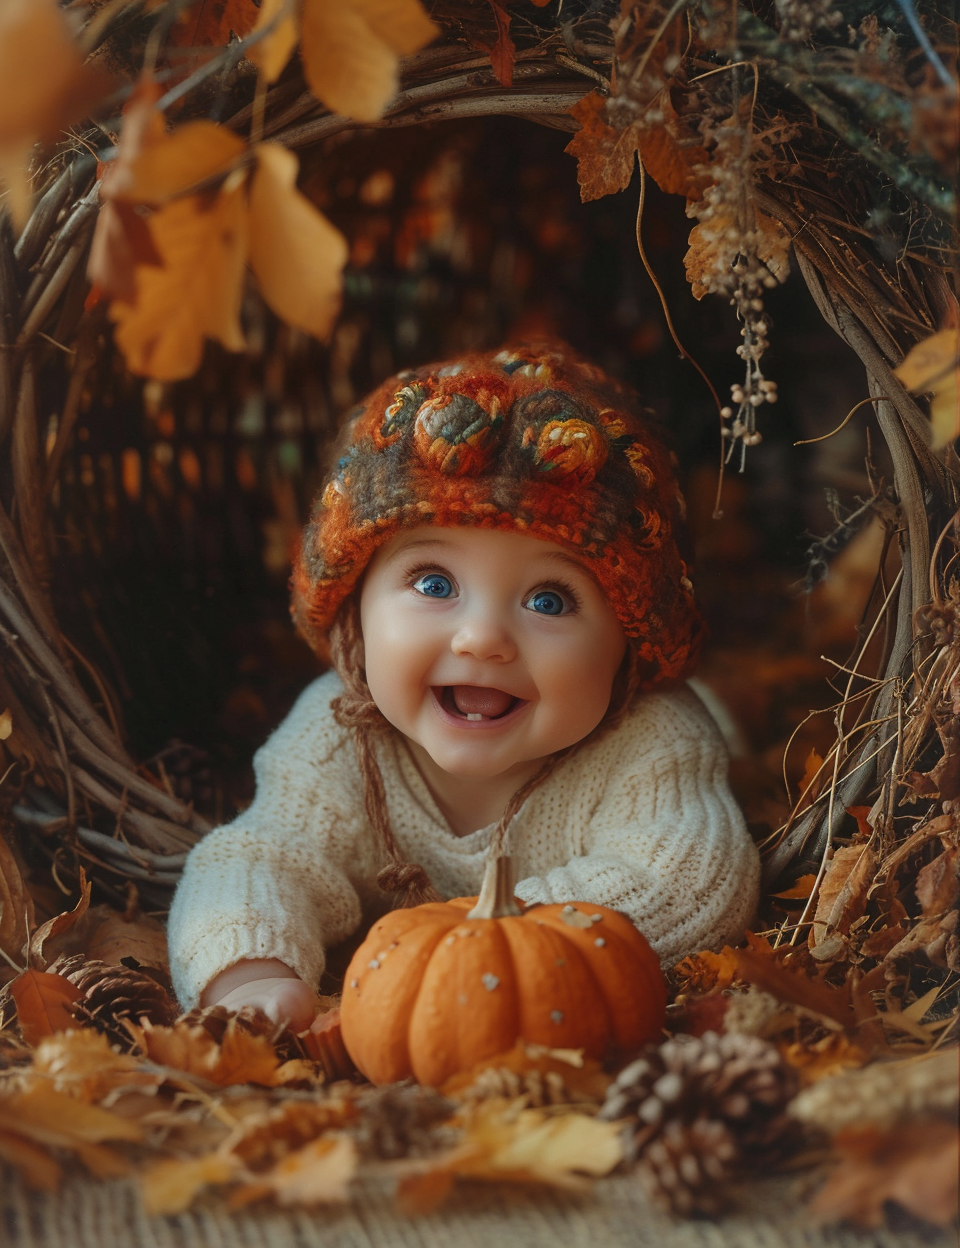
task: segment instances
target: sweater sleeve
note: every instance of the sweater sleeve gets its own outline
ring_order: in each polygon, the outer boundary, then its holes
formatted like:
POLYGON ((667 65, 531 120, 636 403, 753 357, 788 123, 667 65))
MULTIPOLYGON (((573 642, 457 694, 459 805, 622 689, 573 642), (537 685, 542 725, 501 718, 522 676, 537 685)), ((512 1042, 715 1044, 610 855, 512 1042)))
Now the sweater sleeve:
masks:
POLYGON ((346 938, 360 925, 363 896, 376 885, 373 849, 360 798, 352 743, 335 723, 328 704, 340 687, 335 675, 328 674, 308 686, 287 718, 255 756, 256 796, 250 807, 232 822, 212 830, 190 853, 169 914, 168 935, 172 979, 179 1000, 186 1009, 194 1007, 207 983, 238 960, 276 958, 290 966, 304 981, 316 986, 325 963, 325 948, 346 938))
POLYGON ((597 743, 599 757, 581 760, 580 766, 603 767, 606 773, 598 803, 579 837, 579 853, 564 864, 519 882, 516 893, 525 902, 593 902, 623 912, 636 923, 666 966, 697 950, 738 941, 754 915, 759 893, 759 855, 727 784, 727 751, 715 723, 693 691, 686 689, 652 694, 613 734, 597 743))

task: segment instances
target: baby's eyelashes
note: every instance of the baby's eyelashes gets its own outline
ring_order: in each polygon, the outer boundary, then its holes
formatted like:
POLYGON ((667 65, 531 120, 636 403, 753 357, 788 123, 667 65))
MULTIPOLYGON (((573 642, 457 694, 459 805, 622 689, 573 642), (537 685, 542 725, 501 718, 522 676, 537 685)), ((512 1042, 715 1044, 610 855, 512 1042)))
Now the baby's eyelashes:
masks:
POLYGON ((430 598, 444 599, 454 596, 454 586, 450 578, 441 573, 430 572, 418 577, 413 583, 413 588, 418 592, 430 598))

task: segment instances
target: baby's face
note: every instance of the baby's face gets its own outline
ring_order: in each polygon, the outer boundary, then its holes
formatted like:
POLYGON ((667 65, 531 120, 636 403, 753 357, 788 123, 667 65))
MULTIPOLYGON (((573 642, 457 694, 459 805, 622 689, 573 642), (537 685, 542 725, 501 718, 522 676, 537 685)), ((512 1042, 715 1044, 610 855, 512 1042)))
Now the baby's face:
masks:
POLYGON ((423 527, 403 532, 379 550, 366 571, 360 601, 367 678, 374 701, 390 723, 424 750, 436 767, 451 775, 489 778, 520 770, 585 737, 602 720, 627 643, 620 623, 586 566, 560 546, 518 533, 464 528, 423 527))

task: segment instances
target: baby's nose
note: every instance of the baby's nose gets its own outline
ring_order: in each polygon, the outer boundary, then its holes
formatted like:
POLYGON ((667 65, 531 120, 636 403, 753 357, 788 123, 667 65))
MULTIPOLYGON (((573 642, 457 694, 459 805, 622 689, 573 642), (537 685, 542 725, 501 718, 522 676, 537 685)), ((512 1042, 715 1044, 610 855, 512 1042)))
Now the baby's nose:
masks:
POLYGON ((516 657, 517 647, 511 631, 497 614, 492 612, 477 611, 471 613, 460 622, 451 640, 451 648, 454 654, 461 656, 470 656, 485 661, 510 662, 516 657))

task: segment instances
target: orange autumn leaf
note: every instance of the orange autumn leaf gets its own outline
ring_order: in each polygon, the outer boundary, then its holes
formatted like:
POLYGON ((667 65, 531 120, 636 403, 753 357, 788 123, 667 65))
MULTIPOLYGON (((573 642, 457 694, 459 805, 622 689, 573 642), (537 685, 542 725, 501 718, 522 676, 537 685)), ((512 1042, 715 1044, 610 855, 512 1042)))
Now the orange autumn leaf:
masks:
POLYGON ((106 168, 101 179, 99 195, 101 203, 87 267, 87 276, 97 293, 97 301, 104 296, 132 303, 135 296, 135 269, 137 265, 161 263, 146 222, 134 206, 114 199, 130 181, 130 164, 143 148, 163 138, 165 131, 163 115, 154 107, 163 90, 154 79, 144 76, 138 82, 125 107, 116 158, 106 168))
POLYGON ((114 301, 110 309, 117 343, 131 372, 165 381, 190 377, 200 365, 206 337, 216 340, 235 352, 245 345, 239 318, 247 244, 247 214, 243 174, 235 185, 231 178, 215 196, 189 196, 166 203, 150 219, 151 233, 164 267, 139 267, 136 274, 136 298, 132 306, 114 301))
POLYGON ((774 897, 787 900, 791 899, 804 900, 809 899, 818 878, 815 874, 806 874, 799 877, 789 889, 775 893, 774 897))
POLYGON ((817 779, 824 760, 815 747, 811 749, 806 759, 804 772, 799 785, 799 793, 801 797, 808 791, 817 779))
POLYGON ((581 199, 585 202, 625 189, 630 183, 635 165, 635 155, 639 152, 646 170, 663 191, 685 195, 689 199, 698 198, 708 184, 708 179, 700 169, 709 159, 703 146, 681 144, 675 133, 679 125, 679 118, 665 89, 659 96, 657 108, 660 118, 656 123, 647 122, 641 112, 630 124, 619 129, 608 122, 607 96, 595 92, 581 100, 569 110, 582 127, 564 150, 577 157, 581 199))
POLYGON ((203 1027, 179 1022, 170 1027, 154 1026, 144 1019, 139 1027, 130 1026, 129 1030, 150 1060, 188 1074, 199 1076, 222 1086, 245 1083, 254 1083, 270 1087, 282 1085, 285 1080, 284 1068, 268 1038, 237 1029, 236 1019, 231 1017, 219 1045, 203 1027))
POLYGON ((815 915, 809 939, 811 948, 821 945, 832 933, 847 934, 854 920, 862 916, 866 908, 867 892, 873 880, 876 869, 876 856, 868 845, 858 844, 838 848, 829 862, 820 887, 815 915))
POLYGON ((227 45, 232 33, 242 39, 253 30, 258 18, 258 9, 252 0, 195 0, 180 15, 170 31, 171 43, 181 47, 208 46, 218 47, 227 45))
POLYGON ((19 1170, 21 1179, 29 1190, 53 1192, 57 1190, 62 1174, 62 1168, 44 1150, 12 1133, 0 1130, 0 1160, 19 1170))
POLYGON ((898 1124, 889 1130, 871 1126, 844 1129, 831 1141, 837 1158, 826 1183, 814 1200, 813 1211, 824 1218, 849 1220, 870 1228, 885 1225, 887 1201, 892 1201, 928 1223, 949 1228, 958 1216, 958 1169, 960 1165, 960 1133, 954 1120, 930 1118, 898 1124))
POLYGON ((10 190, 10 205, 15 225, 24 226, 30 207, 29 153, 35 142, 56 139, 65 128, 83 116, 90 106, 107 92, 108 80, 100 73, 84 67, 65 16, 55 0, 5 0, 0 6, 0 180, 10 190))
POLYGON ((80 1150, 85 1146, 111 1141, 136 1142, 143 1138, 144 1130, 141 1124, 97 1105, 90 1104, 55 1090, 44 1081, 36 1081, 26 1090, 0 1094, 0 1129, 42 1145, 80 1150))
POLYGON ((376 121, 398 90, 398 57, 412 54, 427 44, 439 33, 439 29, 429 18, 418 0, 353 0, 348 5, 339 0, 303 0, 301 19, 301 53, 306 78, 311 91, 333 111, 363 121, 376 121))
POLYGON ((321 339, 329 333, 339 308, 342 270, 349 251, 343 237, 296 187, 298 163, 294 154, 276 143, 263 143, 256 148, 257 164, 250 190, 249 261, 266 302, 283 320, 321 339))
POLYGON ((229 1153, 217 1152, 196 1157, 162 1160, 143 1171, 140 1176, 140 1189, 146 1214, 153 1216, 182 1213, 205 1188, 231 1182, 242 1169, 239 1160, 229 1153))
POLYGON ((187 123, 169 133, 151 133, 149 141, 145 142, 126 160, 121 175, 108 185, 111 197, 129 202, 148 205, 161 204, 190 190, 209 179, 226 172, 246 149, 245 141, 226 128, 213 122, 201 120, 187 123))
POLYGON ((578 179, 582 202, 588 202, 625 189, 629 185, 634 169, 637 146, 633 129, 617 131, 605 121, 607 96, 595 91, 576 103, 569 111, 582 127, 565 148, 566 153, 576 156, 578 163, 578 179))
POLYGON ((45 1038, 62 1031, 78 1028, 79 1024, 73 1017, 70 1008, 83 994, 64 976, 28 969, 10 983, 9 990, 17 1008, 17 1018, 25 1043, 35 1045, 45 1038))
POLYGON ((289 0, 262 0, 254 33, 269 27, 271 32, 252 45, 247 53, 247 58, 257 65, 266 82, 271 83, 277 79, 285 67, 298 41, 299 27, 296 12, 297 6, 289 0))
POLYGON ((512 16, 498 0, 488 0, 493 11, 497 30, 497 39, 490 49, 491 66, 498 81, 505 87, 512 86, 516 49, 509 31, 512 16))

